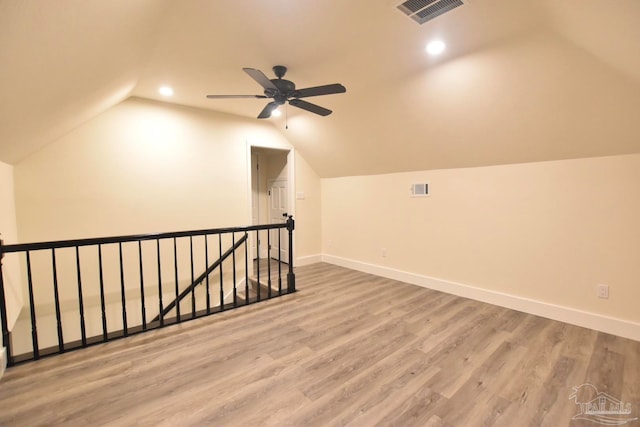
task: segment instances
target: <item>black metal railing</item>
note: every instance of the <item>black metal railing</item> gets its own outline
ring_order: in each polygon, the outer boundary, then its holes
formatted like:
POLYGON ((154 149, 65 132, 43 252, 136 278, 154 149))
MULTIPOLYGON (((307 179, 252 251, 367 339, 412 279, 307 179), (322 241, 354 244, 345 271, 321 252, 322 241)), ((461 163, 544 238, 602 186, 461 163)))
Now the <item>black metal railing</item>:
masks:
POLYGON ((50 355, 69 351, 239 307, 296 291, 293 269, 293 241, 294 219, 289 215, 284 223, 241 227, 88 239, 5 245, 0 241, 0 315, 3 343, 7 351, 8 366, 50 355), (22 270, 22 280, 28 299, 11 331, 8 327, 6 294, 2 261, 5 255, 19 258, 22 270), (282 263, 287 264, 286 289, 282 285, 282 263), (288 259, 281 258, 288 252, 288 259))
MULTIPOLYGON (((233 246, 226 251, 223 255, 212 264, 195 280, 192 279, 192 283, 177 296, 171 303, 164 307, 162 311, 151 321, 153 322, 158 321, 165 316, 167 316, 176 307, 178 317, 180 317, 179 308, 180 302, 186 297, 191 294, 192 298, 192 318, 194 317, 195 311, 195 288, 204 282, 212 272, 224 262, 230 256, 234 255, 236 250, 245 243, 248 237, 248 233, 245 233, 238 242, 233 243, 233 246)), ((207 308, 210 312, 210 304, 208 304, 207 308)), ((234 288, 235 293, 237 294, 237 288, 234 288)), ((237 296, 233 299, 237 301, 237 296)), ((208 301, 210 301, 210 297, 209 295, 208 301)), ((234 276, 234 283, 236 278, 234 276)))

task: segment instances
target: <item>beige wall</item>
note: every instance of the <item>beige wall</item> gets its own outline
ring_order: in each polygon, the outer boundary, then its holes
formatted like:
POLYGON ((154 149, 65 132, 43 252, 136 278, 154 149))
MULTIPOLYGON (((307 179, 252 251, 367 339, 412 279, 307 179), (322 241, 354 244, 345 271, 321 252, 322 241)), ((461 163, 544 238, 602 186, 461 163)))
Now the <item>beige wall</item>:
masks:
MULTIPOLYGON (((22 242, 161 232, 246 225, 250 225, 249 144, 284 147, 289 145, 285 138, 267 122, 132 98, 118 105, 27 158, 14 167, 18 236, 22 242)), ((74 306, 77 293, 73 252, 59 251, 57 259, 62 305, 74 306)), ((33 275, 41 278, 36 294, 39 315, 52 316, 52 307, 45 294, 51 294, 51 263, 46 254, 39 254, 43 267, 33 275)), ((94 303, 88 310, 98 304, 96 255, 94 248, 81 251, 81 256, 88 260, 82 271, 87 301, 94 303)), ((319 227, 319 216, 301 209, 300 216, 308 215, 296 229, 296 240, 311 235, 315 240, 296 245, 315 254, 320 253, 320 239, 313 234, 319 227)), ((115 306, 108 312, 110 324, 119 324, 119 277, 116 261, 113 268, 105 268, 107 299, 115 306)), ((135 248, 125 247, 125 275, 127 279, 127 301, 140 297, 135 248)), ((154 297, 156 278, 153 268, 145 271, 146 297, 154 297)), ((172 293, 173 263, 163 263, 162 280, 168 282, 167 292, 172 293)), ((315 176, 314 186, 319 188, 320 180, 302 161, 300 171, 306 183, 315 176)), ((152 242, 143 246, 145 261, 156 262, 152 242)), ((179 261, 188 265, 188 242, 179 242, 184 248, 180 249, 179 261)), ((179 287, 190 280, 189 267, 180 267, 179 287)), ((169 241, 163 249, 163 258, 173 259, 169 241)), ((139 310, 131 309, 129 322, 134 325, 139 310)), ((55 330, 41 331, 41 335, 55 340, 55 330)), ((28 317, 25 313, 22 328, 28 338, 28 317)), ((113 248, 105 249, 105 257, 117 258, 113 248)), ((78 315, 70 308, 71 323, 77 323, 78 315)), ((205 260, 196 259, 196 265, 205 266, 205 260)), ((77 330, 64 333, 76 338, 77 330)), ((229 247, 231 242, 224 242, 223 249, 229 247)), ((29 345, 26 341, 22 346, 29 351, 29 345)), ((88 326, 97 330, 99 323, 88 326)), ((232 269, 224 268, 228 275, 232 269)))
POLYGON ((443 170, 322 180, 322 232, 324 253, 332 256, 458 283, 487 290, 633 322, 640 323, 640 262, 640 154, 621 156, 464 169, 443 170), (429 182, 431 195, 426 198, 409 198, 410 183, 429 182), (596 298, 596 284, 609 284, 610 296, 609 300, 596 298), (382 248, 386 248, 388 256, 382 257, 382 248))
POLYGON ((129 99, 16 165, 16 200, 20 241, 75 238, 94 236, 169 231, 239 225, 249 223, 246 163, 247 139, 283 142, 283 138, 270 127, 220 114, 134 99, 129 99))
MULTIPOLYGON (((4 163, 0 162, 0 238, 6 244, 17 243, 17 232, 14 197, 14 171, 12 166, 4 163)), ((7 300, 7 315, 9 327, 11 329, 17 318, 22 307, 22 294, 20 290, 20 269, 17 257, 12 254, 8 254, 2 259, 3 269, 3 278, 5 286, 5 296, 7 300)))
POLYGON ((321 254, 322 239, 321 234, 321 209, 322 205, 321 200, 322 195, 321 188, 321 181, 319 177, 309 165, 303 157, 296 153, 295 161, 296 175, 295 181, 296 199, 296 214, 295 218, 296 224, 296 255, 298 258, 313 257, 321 254))
MULTIPOLYGON (((16 165, 16 200, 20 242, 122 234, 154 232, 243 225, 250 224, 247 142, 278 146, 289 145, 285 138, 270 125, 256 120, 131 98, 115 107, 16 165)), ((297 172, 304 176, 303 182, 319 187, 319 178, 303 160, 297 172)), ((315 215, 303 222, 314 229, 319 229, 319 217, 315 215)), ((321 252, 319 241, 301 246, 316 254, 321 252)))

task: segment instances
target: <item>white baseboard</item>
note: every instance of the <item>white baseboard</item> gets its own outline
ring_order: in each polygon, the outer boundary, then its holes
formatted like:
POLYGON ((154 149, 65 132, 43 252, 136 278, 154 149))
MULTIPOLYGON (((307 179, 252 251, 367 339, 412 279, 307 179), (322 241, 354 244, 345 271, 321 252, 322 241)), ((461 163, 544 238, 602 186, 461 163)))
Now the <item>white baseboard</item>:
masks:
POLYGON ((297 258, 295 263, 294 266, 304 266, 317 263, 323 261, 323 256, 319 254, 318 255, 314 255, 301 257, 297 258))
POLYGON ((7 347, 2 347, 0 350, 0 379, 1 379, 5 371, 7 365, 6 348, 7 347))
POLYGON ((435 290, 503 307, 603 332, 635 340, 640 342, 640 323, 633 322, 567 307, 513 295, 421 275, 349 259, 324 254, 321 261, 355 270, 416 285, 435 290))

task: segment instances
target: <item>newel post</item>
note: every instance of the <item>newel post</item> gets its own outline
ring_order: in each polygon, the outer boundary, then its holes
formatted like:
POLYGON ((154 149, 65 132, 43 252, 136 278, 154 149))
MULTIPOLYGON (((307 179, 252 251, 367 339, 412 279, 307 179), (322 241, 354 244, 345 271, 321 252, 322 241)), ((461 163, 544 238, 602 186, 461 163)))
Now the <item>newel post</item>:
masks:
POLYGON ((10 337, 8 327, 7 310, 5 294, 2 262, 4 255, 4 247, 2 239, 0 239, 0 320, 2 332, 2 344, 6 349, 7 365, 12 366, 11 347, 10 337))
POLYGON ((287 276, 287 289, 288 293, 296 292, 295 281, 295 275, 293 271, 293 240, 294 222, 293 217, 289 214, 286 224, 287 224, 289 247, 289 268, 287 276))

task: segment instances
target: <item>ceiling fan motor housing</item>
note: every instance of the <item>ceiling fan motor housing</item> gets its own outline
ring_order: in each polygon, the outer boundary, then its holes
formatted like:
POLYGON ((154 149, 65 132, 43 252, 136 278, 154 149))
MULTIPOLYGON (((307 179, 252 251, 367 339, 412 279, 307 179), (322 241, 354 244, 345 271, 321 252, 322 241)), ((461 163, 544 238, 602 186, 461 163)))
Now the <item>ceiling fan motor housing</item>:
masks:
POLYGON ((279 104, 284 104, 287 99, 294 96, 295 88, 295 84, 288 80, 279 78, 277 79, 271 79, 272 83, 278 88, 277 92, 272 89, 267 89, 264 91, 265 95, 269 97, 273 97, 275 101, 279 104))

